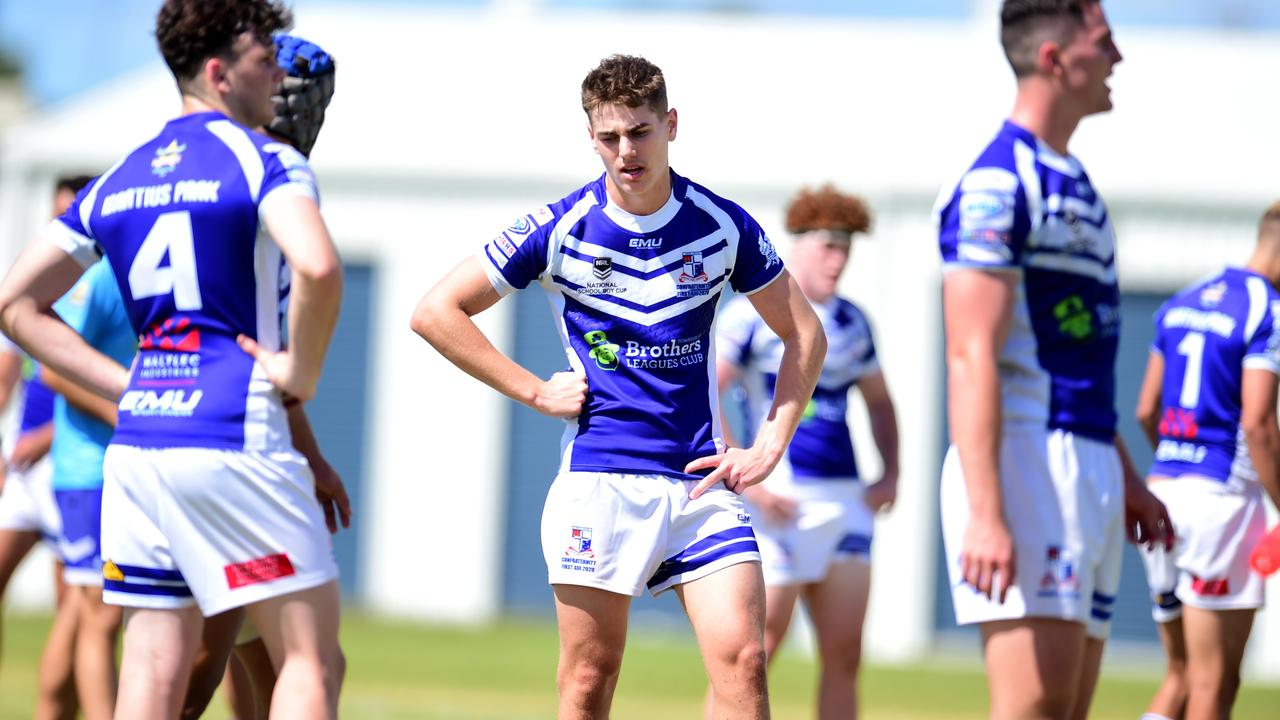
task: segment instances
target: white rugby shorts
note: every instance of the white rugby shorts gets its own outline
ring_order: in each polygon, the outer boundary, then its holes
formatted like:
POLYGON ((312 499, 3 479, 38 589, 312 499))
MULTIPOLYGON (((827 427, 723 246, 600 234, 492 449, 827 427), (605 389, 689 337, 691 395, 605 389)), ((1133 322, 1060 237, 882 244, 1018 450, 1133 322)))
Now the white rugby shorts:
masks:
POLYGON ((1107 638, 1119 583, 1124 542, 1124 490, 1121 464, 1115 446, 1062 431, 1026 426, 1005 427, 1001 445, 1000 468, 1005 517, 1014 541, 1016 566, 1015 581, 1002 604, 983 595, 962 580, 960 559, 969 513, 968 497, 957 450, 953 445, 946 454, 941 481, 941 508, 943 535, 957 623, 968 624, 1035 617, 1057 618, 1085 624, 1089 637, 1107 638))
POLYGON ((1255 482, 1225 483, 1199 476, 1186 475, 1176 478, 1149 482, 1150 490, 1166 505, 1177 537, 1173 550, 1167 552, 1162 546, 1142 553, 1153 604, 1152 614, 1156 622, 1167 622, 1180 617, 1183 604, 1208 610, 1255 609, 1264 606, 1264 580, 1248 564, 1248 556, 1265 533, 1265 509, 1260 486, 1255 482))
POLYGON ((44 540, 56 544, 61 534, 61 523, 51 484, 53 470, 51 458, 47 456, 25 470, 9 469, 0 496, 0 530, 29 531, 39 532, 44 540))
POLYGON ((748 513, 740 497, 718 484, 694 501, 687 496, 697 483, 653 474, 630 474, 587 472, 565 472, 558 475, 548 492, 542 518, 542 543, 550 583, 588 586, 637 597, 646 587, 654 595, 741 562, 759 562, 760 556, 748 513))
POLYGON ((795 480, 784 469, 774 472, 764 483, 764 489, 796 502, 797 516, 788 522, 775 524, 748 501, 760 550, 764 580, 767 586, 805 585, 822 581, 832 564, 838 561, 852 560, 869 563, 875 516, 863 500, 865 485, 858 479, 795 480))
POLYGON ((197 604, 206 617, 233 608, 322 585, 338 576, 323 513, 314 495, 314 478, 304 458, 296 452, 253 452, 190 447, 153 449, 110 444, 104 463, 102 534, 104 598, 107 603, 133 607, 174 608, 197 604))

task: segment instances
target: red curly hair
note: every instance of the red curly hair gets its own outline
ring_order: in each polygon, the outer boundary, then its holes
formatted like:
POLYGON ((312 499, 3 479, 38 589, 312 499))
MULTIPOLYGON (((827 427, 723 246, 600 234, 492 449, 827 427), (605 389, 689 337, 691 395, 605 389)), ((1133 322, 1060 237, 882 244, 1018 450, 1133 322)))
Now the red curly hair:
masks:
POLYGON ((864 201, 856 195, 839 193, 830 183, 814 191, 804 187, 791 201, 786 209, 786 228, 789 233, 800 234, 815 230, 830 230, 843 231, 852 234, 868 232, 871 226, 871 215, 864 201))

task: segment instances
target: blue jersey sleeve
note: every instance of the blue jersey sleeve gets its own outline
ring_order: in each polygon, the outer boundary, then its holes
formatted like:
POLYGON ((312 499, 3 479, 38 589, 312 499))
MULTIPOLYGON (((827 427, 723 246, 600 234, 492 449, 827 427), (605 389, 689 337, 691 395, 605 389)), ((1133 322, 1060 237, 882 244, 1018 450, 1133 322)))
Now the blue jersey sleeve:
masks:
POLYGON ((44 237, 67 253, 83 267, 87 269, 100 259, 103 254, 93 237, 89 226, 88 219, 96 198, 97 179, 80 191, 74 201, 62 215, 52 221, 46 231, 44 237))
POLYGON ((1151 352, 1157 353, 1163 356, 1166 355, 1165 346, 1165 333, 1163 329, 1164 318, 1169 308, 1169 302, 1166 302, 1157 310, 1153 317, 1155 331, 1150 348, 1151 352))
POLYGON ((949 201, 940 209, 938 220, 940 251, 945 266, 999 269, 1020 267, 1031 224, 1026 199, 1017 175, 1012 171, 996 165, 972 168, 962 179, 949 201))
POLYGON ((288 144, 277 142, 268 142, 263 147, 264 176, 260 194, 260 206, 267 204, 269 199, 275 196, 290 194, 308 197, 319 204, 319 194, 318 185, 305 156, 288 144))
POLYGON ((1252 337, 1246 339, 1246 348, 1243 364, 1245 368, 1262 369, 1280 375, 1280 304, 1280 299, 1271 299, 1264 315, 1252 337))
POLYGON ((555 225, 553 214, 549 207, 544 206, 518 217, 481 248, 478 257, 489 281, 498 293, 503 296, 524 288, 541 277, 547 270, 550 246, 555 225))
POLYGON ((731 287, 739 293, 749 295, 765 288, 782 273, 784 267, 774 247, 763 229, 749 214, 737 207, 740 217, 734 219, 739 225, 740 234, 733 271, 729 279, 731 287))

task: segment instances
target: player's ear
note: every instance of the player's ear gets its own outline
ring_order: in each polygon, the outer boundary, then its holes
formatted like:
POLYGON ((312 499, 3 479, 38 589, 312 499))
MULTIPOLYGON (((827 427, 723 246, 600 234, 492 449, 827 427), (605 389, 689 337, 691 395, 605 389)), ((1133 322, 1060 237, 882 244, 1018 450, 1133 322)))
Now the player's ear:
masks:
POLYGON ((678 116, 675 108, 670 108, 666 114, 666 123, 668 131, 668 141, 672 141, 676 140, 678 121, 678 116))
POLYGON ((227 88, 222 87, 226 80, 228 66, 221 58, 214 56, 205 60, 201 67, 199 77, 210 90, 225 92, 227 88))
POLYGON ((1057 74, 1061 69, 1062 65, 1061 58, 1061 49, 1058 43, 1054 41, 1048 40, 1041 43, 1037 50, 1036 61, 1036 69, 1041 73, 1052 76, 1057 74))

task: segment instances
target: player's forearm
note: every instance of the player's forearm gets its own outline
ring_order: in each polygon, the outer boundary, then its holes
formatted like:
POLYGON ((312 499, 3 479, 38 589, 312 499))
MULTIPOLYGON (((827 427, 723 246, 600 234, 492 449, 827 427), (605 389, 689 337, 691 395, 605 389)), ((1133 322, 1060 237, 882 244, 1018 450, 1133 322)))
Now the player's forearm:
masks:
POLYGON ((869 419, 873 438, 883 463, 883 477, 890 478, 896 478, 899 474, 899 436, 895 409, 892 402, 882 402, 869 409, 869 419))
POLYGON ((40 311, 30 299, 22 298, 6 306, 3 313, 3 331, 16 343, 26 349, 42 364, 108 401, 117 402, 127 386, 129 374, 127 369, 86 343, 82 337, 51 311, 40 311))
POLYGON ((438 303, 430 292, 418 305, 411 321, 411 328, 445 358, 468 374, 511 399, 536 409, 537 393, 542 384, 542 380, 498 351, 478 327, 469 315, 458 306, 438 303))
POLYGON ((307 400, 313 397, 322 369, 324 359, 336 324, 341 302, 343 283, 341 265, 336 262, 306 273, 299 273, 295 267, 290 293, 289 316, 289 351, 297 377, 301 381, 299 399, 307 400))
POLYGON ((994 355, 974 350, 953 354, 948 360, 949 379, 948 404, 951 437, 959 456, 969 501, 971 515, 988 519, 1003 518, 1003 501, 999 478, 999 460, 1002 424, 998 370, 994 355))
POLYGON ((117 424, 118 403, 105 399, 69 380, 47 366, 42 366, 41 371, 41 380, 52 391, 61 396, 73 407, 113 427, 117 424))
POLYGON ((288 408, 287 415, 293 446, 307 461, 313 469, 328 464, 321 452, 308 418, 301 403, 295 403, 288 408))
POLYGON ((826 336, 815 316, 811 318, 799 318, 791 332, 782 338, 784 349, 780 364, 772 405, 758 432, 752 447, 763 451, 771 463, 780 460, 793 436, 816 385, 827 350, 826 336))
POLYGON ((1245 438, 1249 454, 1260 484, 1272 500, 1276 507, 1280 509, 1280 429, 1272 416, 1269 422, 1263 422, 1256 425, 1247 425, 1244 429, 1245 438))

